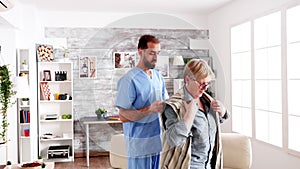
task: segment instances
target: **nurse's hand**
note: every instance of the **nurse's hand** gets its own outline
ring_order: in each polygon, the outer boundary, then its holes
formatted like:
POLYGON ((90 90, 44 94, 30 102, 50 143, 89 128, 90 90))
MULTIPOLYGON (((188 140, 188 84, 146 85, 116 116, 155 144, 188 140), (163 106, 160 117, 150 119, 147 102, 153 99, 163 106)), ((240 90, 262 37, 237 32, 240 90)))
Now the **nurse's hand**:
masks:
POLYGON ((160 101, 155 101, 150 105, 149 110, 150 114, 153 113, 158 113, 156 112, 162 113, 164 109, 164 101, 158 100, 160 101))

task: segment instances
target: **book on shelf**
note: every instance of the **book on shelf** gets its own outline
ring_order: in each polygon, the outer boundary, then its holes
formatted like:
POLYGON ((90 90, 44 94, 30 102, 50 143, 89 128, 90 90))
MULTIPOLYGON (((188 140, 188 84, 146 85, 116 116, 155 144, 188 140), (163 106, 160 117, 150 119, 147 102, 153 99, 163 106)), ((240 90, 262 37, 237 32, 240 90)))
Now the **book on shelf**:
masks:
POLYGON ((20 123, 24 123, 25 119, 24 118, 23 110, 20 110, 20 123))
POLYGON ((116 116, 108 116, 107 119, 110 120, 120 120, 120 119, 119 115, 114 115, 116 116))
POLYGON ((20 123, 30 123, 30 111, 28 110, 20 110, 20 123))
POLYGON ((28 117, 27 115, 28 119, 27 117, 27 122, 30 123, 30 111, 27 112, 28 117))
POLYGON ((24 118, 25 118, 24 122, 27 123, 28 115, 26 111, 24 109, 23 113, 24 111, 24 118))

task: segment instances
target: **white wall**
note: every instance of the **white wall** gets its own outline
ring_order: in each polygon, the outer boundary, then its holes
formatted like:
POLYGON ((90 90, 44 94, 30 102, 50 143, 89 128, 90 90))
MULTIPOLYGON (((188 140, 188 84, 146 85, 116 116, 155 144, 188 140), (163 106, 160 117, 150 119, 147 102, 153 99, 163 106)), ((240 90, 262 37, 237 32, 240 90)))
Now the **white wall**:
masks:
MULTIPOLYGON (((240 23, 249 18, 264 14, 273 10, 288 2, 294 2, 291 0, 237 0, 225 7, 219 9, 207 17, 202 15, 198 16, 168 14, 164 14, 159 17, 147 14, 125 13, 100 13, 84 12, 80 13, 74 12, 63 12, 41 11, 37 10, 32 6, 25 6, 20 13, 21 8, 15 8, 14 14, 7 13, 1 16, 18 28, 17 34, 18 40, 16 43, 18 48, 31 48, 31 55, 34 56, 34 46, 35 42, 43 40, 44 27, 122 27, 145 28, 164 28, 187 29, 191 28, 210 29, 210 39, 218 57, 214 62, 218 70, 217 75, 224 83, 218 82, 217 88, 218 98, 225 103, 228 108, 231 104, 230 99, 231 98, 230 77, 230 26, 240 23), (175 22, 169 22, 170 17, 175 22), (154 22, 149 22, 149 19, 154 20, 154 22)), ((271 146, 267 146, 262 143, 253 141, 253 169, 270 168, 283 168, 296 169, 300 164, 300 159, 296 157, 287 154, 271 146)), ((227 132, 231 131, 231 122, 229 121, 223 125, 223 131, 227 132)), ((30 60, 30 64, 35 64, 35 59, 30 60)), ((12 40, 8 36, 5 40, 12 40)), ((37 84, 33 80, 30 84, 37 84)), ((1 39, 5 36, 0 35, 1 39)))
MULTIPOLYGON (((35 65, 35 43, 48 42, 44 37, 44 28, 47 27, 113 27, 134 28, 157 28, 180 29, 194 29, 196 28, 207 29, 207 21, 206 16, 197 15, 197 16, 182 15, 156 14, 147 13, 143 14, 129 13, 112 13, 74 12, 64 12, 42 11, 37 9, 32 5, 17 3, 14 8, 4 13, 0 13, 0 21, 3 20, 9 24, 9 29, 0 30, 0 44, 5 42, 10 45, 9 48, 5 48, 5 50, 9 50, 10 54, 6 52, 2 54, 8 56, 7 59, 12 65, 15 65, 15 48, 24 48, 29 49, 30 54, 29 65, 35 65)), ((9 158, 13 163, 17 163, 17 134, 16 113, 10 113, 9 118, 11 124, 9 130, 11 140, 9 146, 9 158)), ((31 105, 31 112, 37 112, 36 105, 36 92, 37 85, 36 78, 36 70, 35 66, 31 66, 30 69, 30 81, 31 93, 30 100, 32 100, 31 105)), ((36 159, 37 153, 37 147, 32 147, 32 159, 36 159)), ((0 164, 5 162, 5 157, 1 156, 3 152, 1 150, 0 157, 0 164)), ((31 133, 37 133, 37 126, 33 127, 31 125, 31 133)), ((31 113, 31 118, 33 122, 37 118, 35 113, 31 113)), ((32 139, 32 144, 37 146, 37 139, 32 139)), ((14 112, 16 112, 16 106, 13 106, 14 112)), ((0 24, 0 28, 4 28, 4 26, 0 24)), ((37 135, 32 135, 32 137, 37 137, 37 135)))
MULTIPOLYGON (((9 71, 10 71, 12 76, 14 76, 16 71, 16 67, 14 66, 16 62, 16 54, 15 50, 16 40, 16 35, 15 30, 14 30, 10 28, 0 28, 0 37, 1 54, 4 60, 4 64, 1 60, 0 63, 1 65, 5 64, 8 65, 9 71)), ((16 106, 12 106, 14 107, 9 107, 7 114, 8 122, 9 120, 8 133, 7 135, 9 140, 8 145, 8 157, 7 159, 10 160, 15 163, 17 162, 17 155, 16 157, 17 151, 17 111, 16 106)), ((2 164, 6 162, 6 149, 1 144, 0 160, 0 164, 2 164)), ((2 114, 0 114, 0 118, 2 122, 2 114)))
MULTIPOLYGON (((5 50, 9 50, 9 55, 5 54, 7 60, 14 68, 13 72, 16 72, 15 62, 16 64, 16 49, 29 49, 29 53, 31 57, 29 57, 29 65, 34 65, 30 67, 30 84, 31 88, 30 88, 31 111, 32 112, 37 112, 36 95, 37 95, 36 84, 36 69, 35 46, 36 38, 37 40, 39 35, 36 22, 36 11, 33 6, 16 3, 16 6, 10 10, 0 14, 1 21, 5 19, 6 25, 0 24, 1 33, 0 36, 0 42, 7 44, 11 44, 9 49, 5 48, 5 50)), ((9 158, 13 163, 17 163, 18 154, 17 149, 17 113, 16 104, 12 106, 13 111, 11 114, 15 115, 12 118, 12 116, 8 119, 10 124, 9 135, 13 136, 10 140, 9 145, 12 147, 9 147, 9 158)), ((31 123, 31 140, 31 144, 36 146, 36 147, 31 147, 32 151, 31 155, 31 159, 37 159, 37 129, 37 124, 31 123)), ((31 121, 37 121, 37 113, 31 113, 31 121)), ((5 152, 1 152, 0 159, 0 164, 5 163, 6 157, 1 155, 5 152)))
POLYGON ((207 21, 206 16, 196 15, 198 16, 182 15, 165 14, 149 13, 113 13, 79 12, 68 12, 46 11, 39 11, 38 18, 38 23, 43 27, 95 27, 99 28, 104 27, 111 27, 134 28, 153 28, 186 29, 203 28, 203 29, 207 28, 207 21), (198 24, 189 24, 194 22, 198 24))
MULTIPOLYGON (((241 0, 239 1, 235 1, 225 7, 221 8, 208 16, 208 26, 211 32, 210 39, 215 48, 216 52, 218 53, 219 59, 221 64, 217 66, 221 66, 225 72, 218 72, 218 74, 223 73, 225 77, 225 81, 224 85, 219 83, 217 87, 218 97, 224 99, 227 106, 231 106, 231 102, 230 61, 230 27, 237 24, 241 23, 248 19, 257 17, 279 9, 283 6, 286 6, 300 2, 299 0, 241 0)), ((252 141, 253 149, 253 169, 261 169, 265 168, 280 169, 284 168, 293 169, 298 169, 300 165, 300 158, 288 154, 281 149, 256 141, 252 141)), ((231 131, 231 120, 229 123, 225 124, 223 131, 231 131)))

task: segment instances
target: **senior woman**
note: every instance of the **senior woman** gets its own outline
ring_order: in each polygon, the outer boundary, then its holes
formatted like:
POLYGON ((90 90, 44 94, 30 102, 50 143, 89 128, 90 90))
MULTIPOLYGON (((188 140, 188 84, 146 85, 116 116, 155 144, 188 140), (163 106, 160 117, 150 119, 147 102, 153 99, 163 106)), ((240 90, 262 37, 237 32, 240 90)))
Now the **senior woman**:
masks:
POLYGON ((214 74, 206 61, 199 59, 191 59, 186 65, 184 69, 184 87, 181 89, 168 100, 166 102, 166 106, 164 111, 162 114, 162 118, 164 133, 164 144, 161 159, 161 168, 179 168, 202 169, 207 169, 222 168, 222 162, 221 141, 219 136, 220 132, 220 123, 229 118, 230 114, 220 101, 215 100, 205 92, 213 79, 214 79, 214 74))

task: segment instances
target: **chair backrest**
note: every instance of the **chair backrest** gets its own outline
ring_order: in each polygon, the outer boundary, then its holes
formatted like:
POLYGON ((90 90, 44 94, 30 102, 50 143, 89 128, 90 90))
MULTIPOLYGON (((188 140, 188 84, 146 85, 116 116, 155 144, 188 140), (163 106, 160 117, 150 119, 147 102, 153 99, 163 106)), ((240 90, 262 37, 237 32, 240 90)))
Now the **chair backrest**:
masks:
POLYGON ((246 136, 236 133, 222 133, 221 135, 222 139, 223 157, 223 162, 224 169, 248 169, 251 167, 252 161, 252 150, 251 143, 250 139, 246 136))
POLYGON ((127 169, 127 160, 126 147, 124 139, 124 134, 115 134, 117 135, 113 135, 111 139, 110 156, 110 163, 113 168, 127 169))

